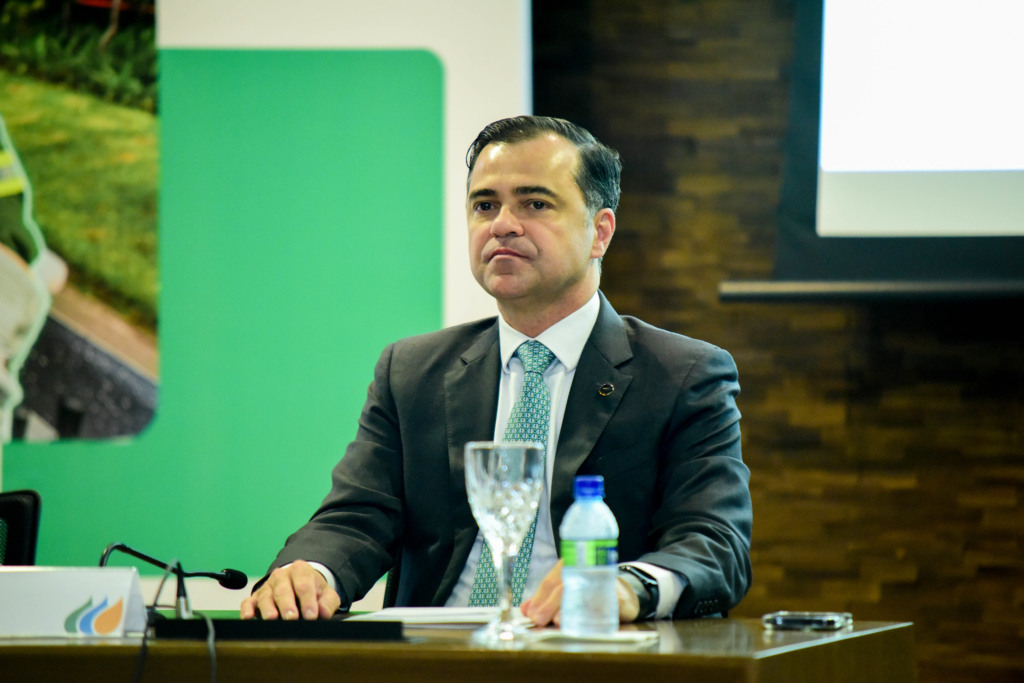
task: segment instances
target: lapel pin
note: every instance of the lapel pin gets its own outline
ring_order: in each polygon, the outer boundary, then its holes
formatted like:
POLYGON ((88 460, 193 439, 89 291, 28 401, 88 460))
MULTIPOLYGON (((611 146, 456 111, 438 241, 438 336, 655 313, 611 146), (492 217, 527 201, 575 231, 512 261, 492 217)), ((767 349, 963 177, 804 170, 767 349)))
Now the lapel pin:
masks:
POLYGON ((601 396, 607 396, 611 395, 614 391, 614 385, 610 383, 604 383, 599 387, 598 392, 601 396))

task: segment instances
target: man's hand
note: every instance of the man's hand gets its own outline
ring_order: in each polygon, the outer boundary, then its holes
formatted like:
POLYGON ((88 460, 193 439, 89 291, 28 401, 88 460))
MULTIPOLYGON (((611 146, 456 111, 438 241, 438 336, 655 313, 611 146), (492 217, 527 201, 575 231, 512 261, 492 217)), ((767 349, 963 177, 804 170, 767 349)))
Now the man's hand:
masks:
POLYGON ((520 605, 521 613, 532 621, 538 626, 545 626, 551 623, 560 625, 560 613, 562 590, 561 573, 564 561, 559 560, 543 579, 535 595, 524 601, 520 605))
MULTIPOLYGON (((539 626, 553 624, 560 627, 560 614, 562 591, 561 573, 564 561, 559 560, 542 581, 535 595, 521 604, 521 613, 539 626)), ((617 579, 616 590, 618 599, 620 623, 630 623, 636 620, 639 615, 639 599, 631 587, 621 579, 617 579)))
POLYGON ((301 617, 306 620, 329 619, 342 604, 339 595, 330 587, 321 573, 304 561, 298 560, 288 566, 275 569, 257 591, 242 601, 240 608, 240 618, 244 620, 258 616, 267 620, 279 619, 296 620, 301 617))

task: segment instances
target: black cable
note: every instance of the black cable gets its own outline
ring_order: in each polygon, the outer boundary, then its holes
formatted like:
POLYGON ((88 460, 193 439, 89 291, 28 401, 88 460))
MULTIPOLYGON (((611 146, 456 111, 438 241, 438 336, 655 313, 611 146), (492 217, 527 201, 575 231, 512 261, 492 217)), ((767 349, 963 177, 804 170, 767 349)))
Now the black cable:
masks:
POLYGON ((155 615, 158 604, 160 595, 169 575, 174 572, 174 567, 177 562, 176 558, 166 565, 151 606, 147 612, 147 622, 143 632, 142 640, 134 674, 132 678, 132 683, 140 683, 148 648, 149 624, 148 616, 150 609, 155 615))
POLYGON ((140 683, 142 673, 147 653, 147 645, 148 627, 143 634, 142 641, 134 673, 132 679, 132 683, 140 683))

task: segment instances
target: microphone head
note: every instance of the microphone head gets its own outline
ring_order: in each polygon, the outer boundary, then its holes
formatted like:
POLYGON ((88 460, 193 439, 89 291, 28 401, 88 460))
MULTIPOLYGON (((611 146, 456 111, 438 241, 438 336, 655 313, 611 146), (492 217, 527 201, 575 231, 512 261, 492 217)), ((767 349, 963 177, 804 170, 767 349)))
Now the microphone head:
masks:
POLYGON ((218 580, 219 584, 227 589, 238 590, 246 587, 248 580, 246 574, 240 571, 232 569, 224 569, 220 572, 221 576, 218 580))

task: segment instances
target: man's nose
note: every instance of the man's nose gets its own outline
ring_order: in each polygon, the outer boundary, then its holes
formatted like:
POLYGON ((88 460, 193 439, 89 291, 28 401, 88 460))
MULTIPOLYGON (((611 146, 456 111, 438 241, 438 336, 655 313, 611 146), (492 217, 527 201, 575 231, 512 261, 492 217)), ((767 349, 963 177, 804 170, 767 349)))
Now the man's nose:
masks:
POLYGON ((510 206, 503 205, 491 225, 491 233, 496 237, 501 237, 522 234, 523 228, 521 223, 510 206))

